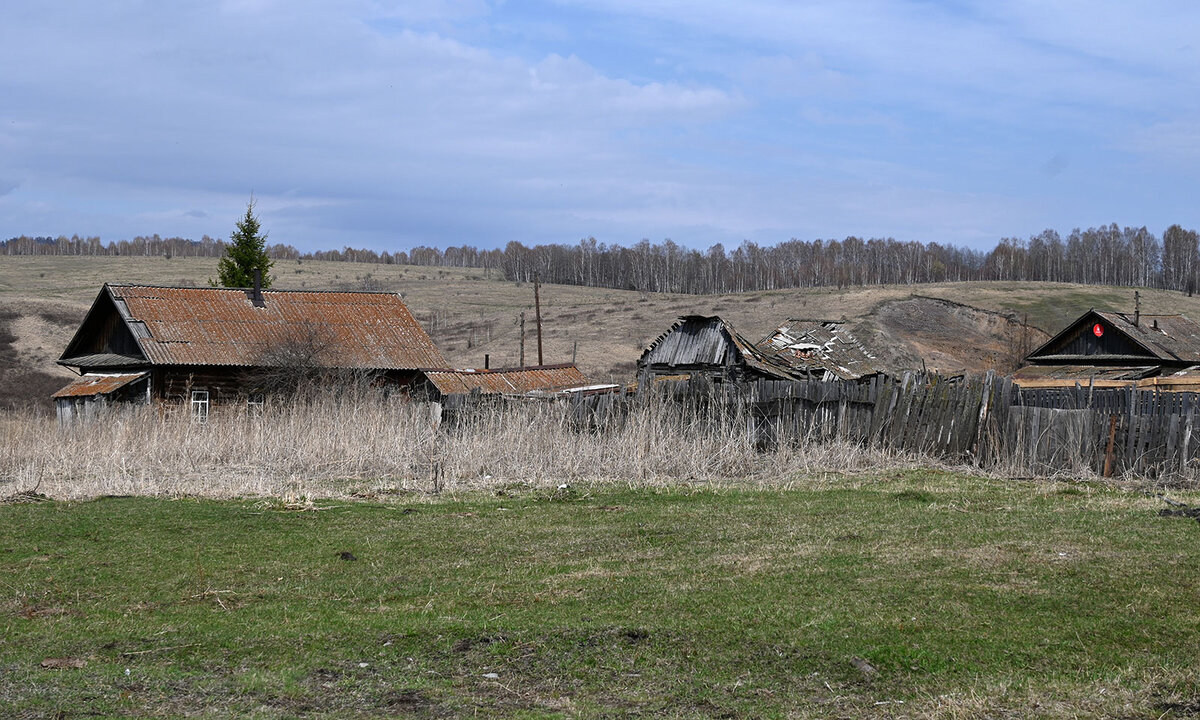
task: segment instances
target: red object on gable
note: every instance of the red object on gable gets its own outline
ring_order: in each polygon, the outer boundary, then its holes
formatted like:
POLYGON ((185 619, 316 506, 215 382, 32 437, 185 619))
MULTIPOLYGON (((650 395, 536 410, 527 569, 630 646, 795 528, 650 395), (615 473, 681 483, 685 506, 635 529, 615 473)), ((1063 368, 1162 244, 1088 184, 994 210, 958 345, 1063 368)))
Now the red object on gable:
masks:
POLYGON ((1102 324, 1096 323, 1093 327, 1093 332, 1095 336, 1099 338, 1103 336, 1104 332, 1104 328, 1102 324))

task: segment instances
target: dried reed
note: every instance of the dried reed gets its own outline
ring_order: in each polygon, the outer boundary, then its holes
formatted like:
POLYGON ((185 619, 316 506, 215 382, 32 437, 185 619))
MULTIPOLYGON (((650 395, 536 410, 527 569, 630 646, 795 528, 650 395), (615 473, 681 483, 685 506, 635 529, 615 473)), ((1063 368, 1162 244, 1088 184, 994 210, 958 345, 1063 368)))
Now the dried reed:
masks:
POLYGON ((53 419, 17 414, 0 420, 0 497, 31 489, 55 498, 72 499, 105 495, 330 497, 393 492, 479 489, 516 483, 549 487, 564 483, 611 482, 648 486, 684 483, 778 486, 824 474, 928 465, 930 460, 838 442, 805 442, 760 449, 740 412, 688 407, 670 403, 647 403, 608 419, 581 421, 567 404, 517 404, 478 407, 439 427, 428 404, 365 397, 347 398, 330 394, 255 414, 224 409, 200 425, 182 412, 163 414, 156 408, 120 408, 95 421, 59 428, 53 419))

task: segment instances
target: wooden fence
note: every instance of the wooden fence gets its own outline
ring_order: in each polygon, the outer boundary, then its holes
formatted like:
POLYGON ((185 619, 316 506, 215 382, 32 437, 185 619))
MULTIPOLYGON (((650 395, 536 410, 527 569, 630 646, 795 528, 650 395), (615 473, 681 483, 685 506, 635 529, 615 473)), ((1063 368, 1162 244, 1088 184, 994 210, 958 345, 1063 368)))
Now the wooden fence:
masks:
MULTIPOLYGON (((748 385, 715 385, 703 378, 662 384, 651 393, 635 397, 603 395, 570 399, 572 417, 579 426, 601 431, 645 403, 665 401, 689 406, 697 414, 717 422, 743 422, 755 443, 765 449, 777 444, 838 440, 917 453, 1023 474, 1131 474, 1166 479, 1195 479, 1200 477, 1200 440, 1196 436, 1200 411, 1200 394, 1152 390, 1086 388, 1021 390, 1008 378, 992 374, 964 378, 912 372, 898 378, 878 377, 866 382, 801 382, 761 381, 748 385)), ((474 403, 468 400, 452 404, 453 415, 460 415, 474 403)))

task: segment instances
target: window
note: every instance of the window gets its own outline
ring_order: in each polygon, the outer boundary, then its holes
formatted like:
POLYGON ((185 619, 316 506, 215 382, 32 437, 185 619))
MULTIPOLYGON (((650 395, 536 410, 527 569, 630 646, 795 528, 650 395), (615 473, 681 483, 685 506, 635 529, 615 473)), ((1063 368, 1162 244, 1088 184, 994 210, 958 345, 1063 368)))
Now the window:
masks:
POLYGON ((191 403, 192 417, 195 422, 204 423, 207 421, 209 414, 209 392, 205 390, 193 390, 191 393, 191 403))
POLYGON ((252 393, 248 396, 247 403, 247 409, 250 415, 262 414, 265 406, 265 398, 263 393, 252 393))

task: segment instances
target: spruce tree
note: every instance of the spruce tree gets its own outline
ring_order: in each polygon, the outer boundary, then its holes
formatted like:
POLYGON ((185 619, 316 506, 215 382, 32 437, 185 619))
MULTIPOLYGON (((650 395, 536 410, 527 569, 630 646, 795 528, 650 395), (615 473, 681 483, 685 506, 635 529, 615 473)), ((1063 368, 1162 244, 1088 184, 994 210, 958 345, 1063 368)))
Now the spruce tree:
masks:
POLYGON ((219 278, 217 284, 225 287, 244 288, 253 287, 255 269, 261 270, 262 288, 270 288, 271 279, 268 273, 273 264, 265 250, 266 233, 260 233, 261 227, 258 219, 253 213, 255 201, 252 197, 247 207, 245 217, 236 223, 236 229, 230 238, 230 243, 226 250, 226 255, 220 259, 218 266, 219 278))

